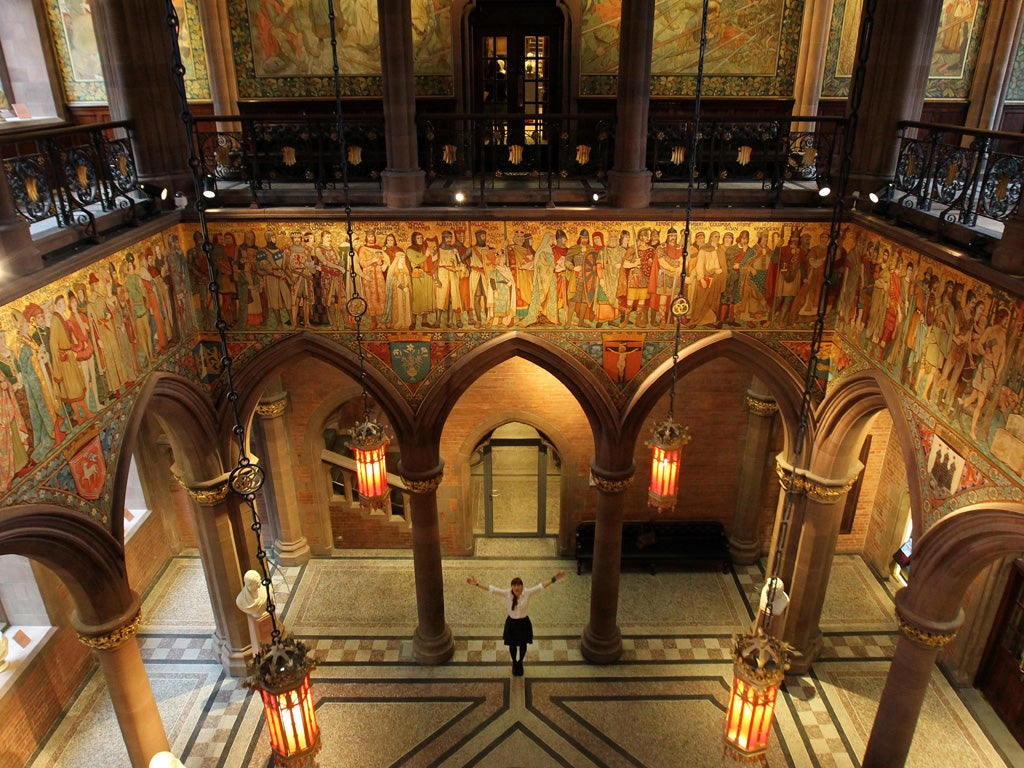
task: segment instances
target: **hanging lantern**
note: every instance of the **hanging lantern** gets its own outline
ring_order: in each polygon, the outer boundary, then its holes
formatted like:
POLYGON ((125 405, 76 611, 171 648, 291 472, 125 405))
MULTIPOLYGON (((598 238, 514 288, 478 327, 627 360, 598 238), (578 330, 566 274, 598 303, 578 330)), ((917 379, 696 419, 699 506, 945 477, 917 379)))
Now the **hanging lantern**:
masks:
POLYGON ((317 723, 309 673, 316 666, 316 660, 310 655, 302 642, 289 637, 262 646, 249 663, 249 676, 244 682, 245 686, 261 693, 275 766, 289 768, 312 765, 312 759, 320 749, 319 728, 317 723))
POLYGON ((670 509, 675 505, 678 489, 678 479, 681 448, 689 442, 690 436, 688 429, 669 418, 655 427, 651 437, 646 443, 652 450, 652 460, 648 502, 651 507, 663 510, 670 509))
POLYGON ((789 647, 774 637, 766 635, 759 626, 753 634, 736 636, 733 649, 734 677, 727 713, 724 741, 726 754, 741 762, 765 764, 768 741, 774 717, 774 709, 779 687, 789 666, 789 647))
POLYGON ((351 440, 346 444, 354 452, 356 463, 358 487, 361 505, 374 509, 381 509, 387 504, 390 494, 390 489, 387 478, 386 459, 386 448, 390 441, 383 425, 368 419, 355 425, 351 440))

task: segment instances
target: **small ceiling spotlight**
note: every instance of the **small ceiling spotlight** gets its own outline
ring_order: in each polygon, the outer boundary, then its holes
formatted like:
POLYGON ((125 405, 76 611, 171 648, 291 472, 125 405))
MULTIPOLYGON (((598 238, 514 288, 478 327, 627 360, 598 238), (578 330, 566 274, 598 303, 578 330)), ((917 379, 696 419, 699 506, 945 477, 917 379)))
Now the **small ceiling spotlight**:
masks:
POLYGON ((875 192, 870 192, 868 196, 871 203, 876 204, 880 202, 880 196, 875 192))
POLYGON ((202 185, 202 194, 204 198, 211 199, 217 196, 217 187, 216 180, 212 175, 208 175, 203 178, 202 185))
POLYGON ((141 183, 139 186, 140 190, 152 200, 166 201, 169 193, 167 187, 163 187, 159 185, 150 183, 141 183))
POLYGON ((455 203, 460 205, 465 202, 466 198, 465 193, 461 191, 457 191, 454 196, 455 203))

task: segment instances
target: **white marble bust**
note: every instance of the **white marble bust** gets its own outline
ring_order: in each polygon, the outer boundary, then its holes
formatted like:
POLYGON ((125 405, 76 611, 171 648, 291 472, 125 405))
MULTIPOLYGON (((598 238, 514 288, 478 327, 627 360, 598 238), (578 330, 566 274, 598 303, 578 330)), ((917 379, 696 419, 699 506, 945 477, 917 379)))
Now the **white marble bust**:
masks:
POLYGON ((247 570, 243 577, 243 587, 236 598, 236 605, 240 610, 249 615, 258 618, 262 616, 266 611, 268 593, 272 598, 273 594, 271 585, 263 590, 261 574, 254 570, 247 570))

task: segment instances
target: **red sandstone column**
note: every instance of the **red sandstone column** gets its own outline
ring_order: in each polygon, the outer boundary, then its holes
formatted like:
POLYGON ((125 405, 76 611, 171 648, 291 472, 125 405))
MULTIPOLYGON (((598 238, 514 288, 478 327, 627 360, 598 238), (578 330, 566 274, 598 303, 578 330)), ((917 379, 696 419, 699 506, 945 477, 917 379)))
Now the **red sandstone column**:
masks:
POLYGON ((804 470, 793 471, 791 467, 785 467, 781 478, 785 488, 792 483, 796 490, 807 499, 801 524, 798 530, 799 537, 791 580, 784 582, 790 597, 782 639, 794 647, 797 652, 791 663, 791 673, 802 674, 808 670, 821 649, 822 639, 819 623, 835 552, 835 547, 841 522, 843 505, 846 495, 856 478, 863 469, 863 465, 858 461, 849 477, 844 479, 823 478, 804 470))
POLYGON ((731 560, 736 564, 750 564, 757 560, 761 552, 760 539, 760 515, 762 508, 762 492, 772 430, 778 406, 762 383, 755 378, 746 394, 745 400, 749 414, 735 510, 728 542, 731 560))
POLYGON ((242 573, 249 568, 247 557, 244 562, 239 553, 247 551, 239 538, 250 534, 248 525, 240 519, 238 497, 230 493, 226 476, 210 482, 186 488, 194 502, 193 511, 204 574, 215 620, 214 645, 221 664, 230 676, 243 677, 247 674, 246 659, 250 651, 250 638, 246 615, 237 609, 235 599, 243 587, 242 573))
POLYGON ((264 465, 269 465, 279 537, 274 546, 282 564, 291 566, 305 564, 312 555, 307 540, 303 534, 295 484, 292 458, 294 454, 290 443, 287 425, 284 415, 287 409, 288 397, 286 392, 278 392, 263 398, 255 409, 261 420, 268 456, 264 465))
POLYGON ((436 491, 443 477, 443 460, 434 467, 424 471, 412 471, 400 462, 399 472, 410 494, 414 565, 417 603, 418 623, 413 640, 414 657, 422 664, 437 665, 449 660, 454 652, 454 643, 451 631, 445 620, 443 580, 436 491))
POLYGON ((191 192, 192 177, 187 166, 188 154, 181 117, 181 104, 172 73, 171 38, 167 24, 165 3, 152 0, 105 0, 91 3, 94 23, 112 120, 133 120, 136 138, 133 147, 140 179, 191 192))
POLYGON ((413 59, 411 6, 409 0, 378 0, 379 33, 382 65, 382 82, 387 160, 387 169, 382 173, 384 201, 387 206, 396 208, 415 207, 422 203, 425 186, 425 173, 419 168, 415 119, 416 104, 413 59))
POLYGON ((234 115, 238 112, 237 83, 231 37, 231 27, 228 15, 226 0, 199 0, 198 6, 204 37, 204 41, 214 113, 218 115, 234 115))
POLYGON ((12 277, 27 275, 42 268, 43 264, 38 251, 31 239, 29 223, 18 215, 6 175, 0 169, 0 273, 6 273, 8 280, 12 277))
POLYGON ((136 636, 141 614, 137 604, 129 618, 123 616, 99 626, 91 626, 80 623, 76 614, 72 620, 81 642, 93 650, 103 672, 106 684, 133 768, 147 768, 153 756, 162 751, 169 751, 170 747, 144 666, 136 636))
POLYGON ((617 118, 614 167, 609 173, 610 198, 614 205, 623 208, 646 208, 651 200, 651 172, 646 166, 648 119, 655 5, 654 0, 622 0, 620 17, 619 68, 617 84, 617 118))
MULTIPOLYGON (((850 190, 876 191, 891 180, 896 164, 898 149, 897 123, 901 120, 920 120, 925 91, 943 0, 920 0, 914 3, 903 0, 878 0, 866 69, 854 151, 851 162, 850 190)), ((851 82, 850 93, 855 93, 856 83, 851 82)))
POLYGON ((962 611, 952 623, 917 617, 904 616, 901 612, 901 598, 906 592, 905 588, 896 594, 896 612, 901 632, 876 714, 862 764, 863 768, 899 768, 905 764, 937 655, 945 644, 952 640, 963 619, 962 611))
POLYGON ((593 663, 606 664, 616 661, 622 654, 622 638, 617 622, 617 609, 620 581, 623 508, 622 495, 632 482, 635 468, 611 470, 602 469, 591 464, 591 474, 598 491, 590 611, 590 619, 582 634, 581 651, 584 658, 593 663))

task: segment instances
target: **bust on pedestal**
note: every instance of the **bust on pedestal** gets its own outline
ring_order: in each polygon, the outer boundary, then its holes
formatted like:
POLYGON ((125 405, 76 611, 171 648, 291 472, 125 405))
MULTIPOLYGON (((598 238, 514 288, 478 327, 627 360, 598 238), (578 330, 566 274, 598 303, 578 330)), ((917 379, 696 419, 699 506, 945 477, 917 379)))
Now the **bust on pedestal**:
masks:
POLYGON ((273 599, 273 590, 269 584, 264 588, 261 575, 256 570, 247 570, 243 576, 243 587, 236 598, 236 606, 243 612, 247 614, 253 653, 257 652, 262 644, 267 644, 271 643, 272 623, 267 608, 268 599, 273 599))

